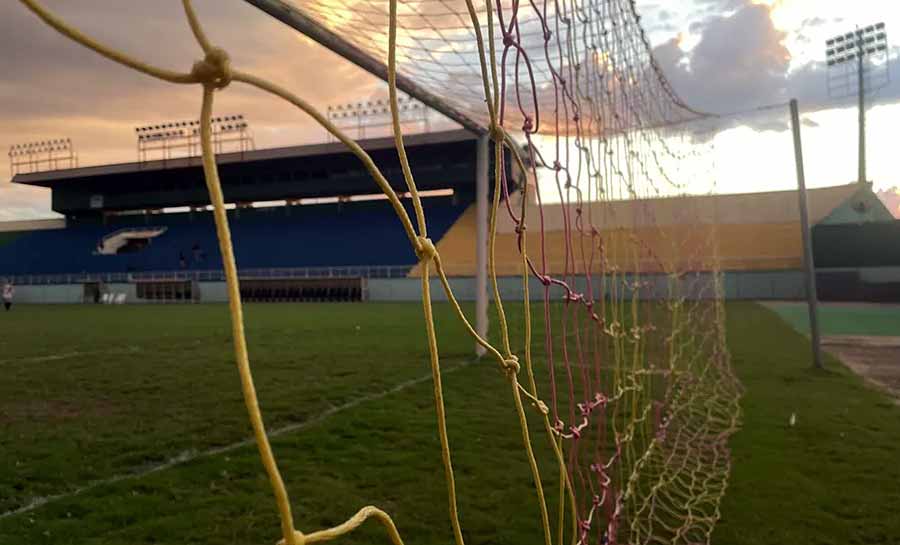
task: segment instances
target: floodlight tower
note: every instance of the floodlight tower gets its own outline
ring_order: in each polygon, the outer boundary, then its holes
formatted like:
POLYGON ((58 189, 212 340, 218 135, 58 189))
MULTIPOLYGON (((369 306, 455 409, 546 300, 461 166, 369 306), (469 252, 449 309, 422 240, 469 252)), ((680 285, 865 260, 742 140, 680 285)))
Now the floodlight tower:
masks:
MULTIPOLYGON (((366 129, 391 127, 393 123, 390 101, 386 99, 377 99, 363 102, 336 105, 327 107, 327 119, 340 129, 356 131, 356 138, 366 138, 366 129)), ((398 110, 401 124, 421 124, 425 132, 430 132, 430 123, 428 111, 424 104, 412 98, 400 96, 398 100, 398 110)), ((329 141, 333 140, 329 132, 329 141)))
POLYGON ((8 155, 10 163, 10 175, 13 176, 20 173, 28 173, 77 167, 77 157, 72 142, 69 138, 63 138, 13 145, 9 148, 8 155))
MULTIPOLYGON (((136 127, 138 162, 146 162, 154 156, 165 160, 174 158, 181 149, 188 158, 200 155, 200 120, 185 120, 145 126, 136 127)), ((215 153, 224 153, 226 144, 237 144, 235 151, 242 153, 256 148, 247 120, 242 115, 211 117, 212 142, 215 153)))
POLYGON ((826 43, 829 94, 835 98, 847 98, 856 94, 859 101, 859 167, 858 182, 862 184, 867 182, 866 167, 866 126, 865 101, 867 92, 873 92, 885 86, 889 81, 888 58, 889 54, 886 27, 883 22, 828 39, 826 43))

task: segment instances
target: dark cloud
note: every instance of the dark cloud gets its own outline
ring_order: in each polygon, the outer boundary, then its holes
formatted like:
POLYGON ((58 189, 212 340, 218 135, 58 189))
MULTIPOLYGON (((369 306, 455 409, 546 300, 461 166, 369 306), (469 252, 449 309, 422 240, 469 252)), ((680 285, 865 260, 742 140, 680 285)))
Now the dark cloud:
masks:
POLYGON ((806 117, 804 117, 801 121, 801 123, 804 127, 815 128, 820 126, 821 125, 810 118, 806 117))
POLYGON ((785 100, 784 93, 791 56, 783 43, 786 35, 773 27, 768 6, 747 4, 730 16, 711 17, 694 25, 694 31, 702 37, 689 55, 682 50, 677 40, 672 40, 657 47, 656 54, 676 89, 687 101, 700 110, 717 113, 746 109, 785 100))

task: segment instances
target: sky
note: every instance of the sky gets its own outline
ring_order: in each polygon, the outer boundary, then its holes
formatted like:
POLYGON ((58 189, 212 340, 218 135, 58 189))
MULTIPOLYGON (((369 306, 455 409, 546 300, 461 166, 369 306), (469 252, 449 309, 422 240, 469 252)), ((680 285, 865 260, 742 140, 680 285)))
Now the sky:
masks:
MULTIPOLYGON (((855 103, 828 97, 824 40, 860 26, 882 21, 900 33, 900 5, 880 0, 699 0, 637 0, 657 59, 678 93, 695 108, 716 114, 742 113, 797 97, 803 110, 804 142, 809 187, 851 183, 857 175, 855 103)), ((149 122, 197 118, 199 88, 160 83, 106 61, 53 32, 16 2, 8 1, 0 6, 0 221, 51 216, 48 192, 7 183, 9 167, 5 152, 11 144, 55 138, 72 138, 82 166, 135 160, 134 128, 149 122)), ((381 82, 240 0, 194 0, 212 40, 231 52, 233 63, 294 90, 318 108, 380 94, 381 82)), ((199 55, 177 1, 107 0, 44 0, 47 5, 80 28, 110 44, 163 66, 187 69, 199 55)), ((716 174, 719 192, 742 192, 792 188, 796 182, 786 106, 774 110, 721 116, 713 142, 716 174)), ((243 113, 251 122, 258 148, 325 141, 325 133, 293 108, 246 87, 234 85, 217 97, 218 113, 243 113)), ((900 172, 893 165, 893 134, 900 121, 900 51, 892 48, 893 82, 869 99, 869 177, 880 191, 900 185, 900 172)))

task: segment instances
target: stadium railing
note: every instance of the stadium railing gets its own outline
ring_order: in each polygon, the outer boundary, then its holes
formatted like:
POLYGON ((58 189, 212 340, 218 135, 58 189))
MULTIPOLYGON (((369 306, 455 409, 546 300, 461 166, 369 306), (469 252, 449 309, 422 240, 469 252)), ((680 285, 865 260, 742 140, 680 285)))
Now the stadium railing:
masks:
MULTIPOLYGON (((146 281, 189 280, 205 282, 225 281, 223 270, 178 270, 173 271, 53 274, 39 275, 0 275, 17 285, 42 285, 75 284, 95 282, 112 283, 126 283, 146 281)), ((241 279, 359 278, 406 278, 414 267, 410 265, 377 265, 373 266, 347 266, 239 269, 241 279)), ((799 269, 802 265, 800 259, 793 257, 779 257, 762 256, 755 258, 719 259, 719 269, 726 271, 770 271, 799 269)), ((475 264, 465 263, 448 263, 445 267, 448 276, 472 276, 475 264)), ((497 271, 499 276, 509 276, 522 273, 518 264, 498 264, 497 271)), ((696 272, 709 270, 701 264, 694 268, 696 272)), ((551 270, 564 264, 549 263, 551 270)))
MULTIPOLYGON (((5 277, 15 285, 36 285, 75 284, 96 282, 109 283, 126 283, 148 281, 186 280, 216 282, 225 280, 224 272, 220 270, 181 270, 177 271, 95 273, 54 274, 42 275, 11 275, 5 277)), ((314 278, 405 278, 411 268, 410 264, 397 266, 354 266, 244 269, 239 272, 242 279, 291 279, 314 278)))

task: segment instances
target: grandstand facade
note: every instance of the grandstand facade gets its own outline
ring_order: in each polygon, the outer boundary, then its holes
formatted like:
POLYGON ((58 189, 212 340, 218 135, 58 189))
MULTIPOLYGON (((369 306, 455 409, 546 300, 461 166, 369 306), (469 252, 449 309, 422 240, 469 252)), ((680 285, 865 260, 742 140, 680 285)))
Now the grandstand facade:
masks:
MULTIPOLYGON (((51 189, 53 208, 64 219, 0 224, 0 276, 17 284, 19 302, 63 303, 107 300, 109 293, 122 294, 127 302, 222 301, 226 298, 221 259, 199 157, 180 158, 15 175, 13 182, 51 189)), ((221 154, 218 158, 245 299, 262 301, 353 300, 407 300, 419 298, 417 259, 388 202, 379 196, 368 172, 341 144, 335 143, 221 154)), ((726 297, 794 299, 803 298, 801 233, 796 191, 666 198, 569 205, 543 204, 544 240, 529 237, 529 255, 545 255, 550 274, 564 274, 566 238, 578 236, 564 218, 590 214, 605 247, 605 260, 589 272, 575 265, 576 276, 603 274, 613 269, 625 277, 639 269, 657 290, 664 290, 668 271, 689 270, 701 277, 720 267, 725 273, 726 297), (646 247, 644 257, 636 259, 629 240, 638 237, 646 247)), ((808 199, 822 294, 829 298, 900 298, 900 254, 879 247, 898 248, 898 224, 867 184, 809 190, 808 199), (865 237, 866 244, 855 244, 855 236, 865 237)), ((475 137, 465 130, 409 136, 406 141, 428 220, 429 232, 462 299, 474 299, 476 270, 475 137)), ((496 250, 498 273, 511 277, 521 273, 514 224, 505 213, 499 216, 496 250)), ((406 189, 391 137, 360 142, 400 193, 406 189)), ((500 290, 511 297, 521 293, 519 280, 512 278, 500 290)))

